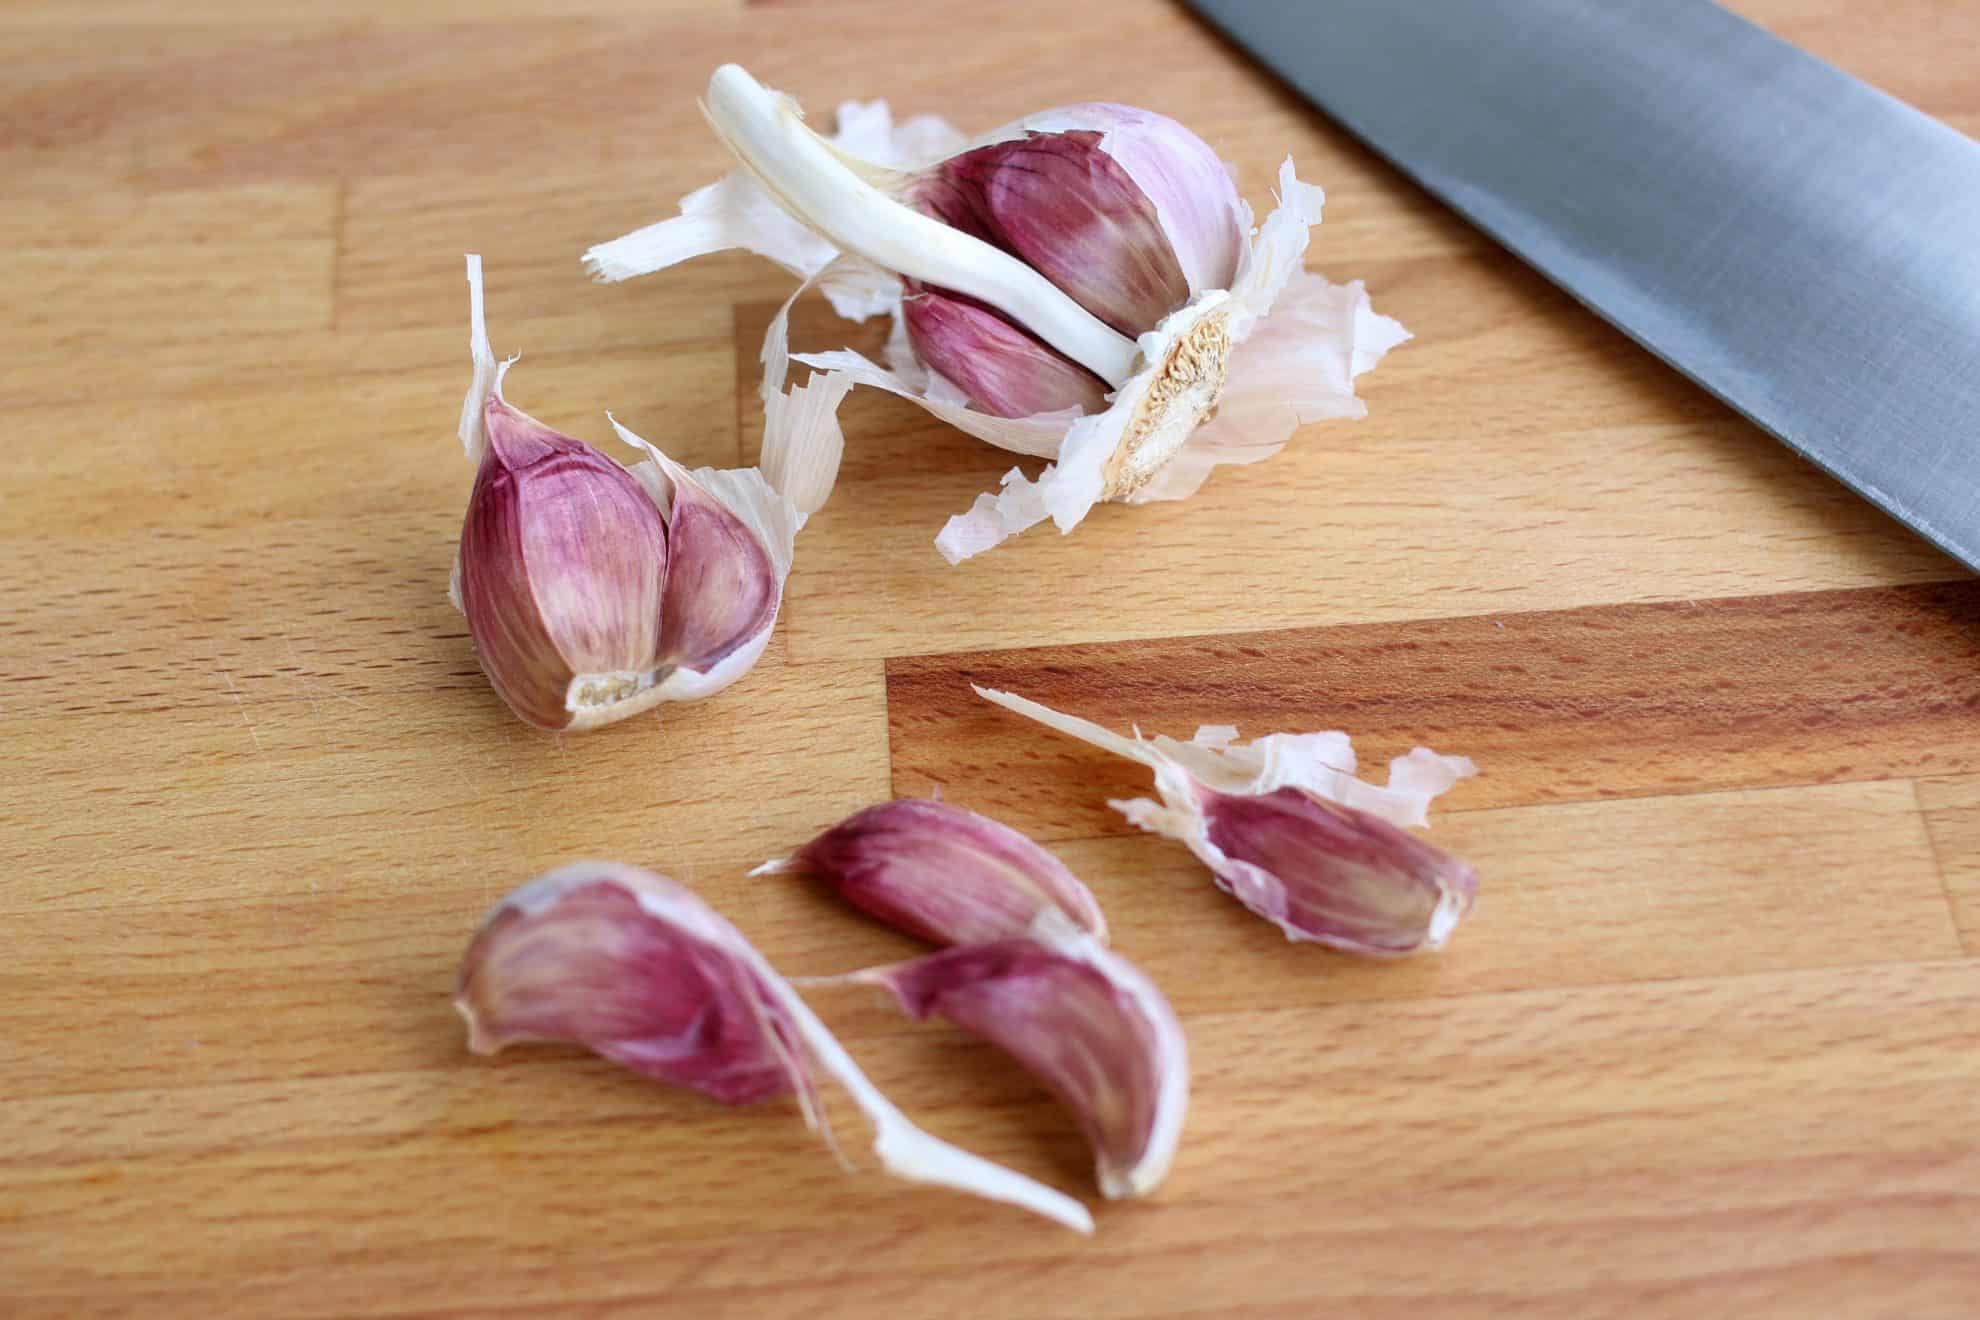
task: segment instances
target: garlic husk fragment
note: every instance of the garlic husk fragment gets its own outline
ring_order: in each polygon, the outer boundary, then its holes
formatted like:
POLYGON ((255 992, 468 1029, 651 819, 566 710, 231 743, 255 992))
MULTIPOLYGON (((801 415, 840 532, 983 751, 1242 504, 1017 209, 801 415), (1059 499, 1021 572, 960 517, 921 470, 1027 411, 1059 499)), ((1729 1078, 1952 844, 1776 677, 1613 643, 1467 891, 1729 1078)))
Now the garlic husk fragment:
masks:
POLYGON ((666 531, 658 510, 633 474, 586 444, 553 431, 505 402, 500 387, 508 364, 496 365, 486 336, 479 257, 468 259, 474 379, 463 408, 460 435, 478 472, 465 515, 451 593, 467 619, 482 666, 496 692, 523 719, 539 728, 579 730, 612 723, 658 703, 661 600, 669 565, 666 531))
MULTIPOLYGON (((725 245, 761 251, 814 278, 844 315, 889 311, 896 324, 883 367, 850 350, 794 356, 812 368, 902 396, 964 432, 1017 453, 1055 460, 1033 478, 1017 468, 942 529, 936 548, 957 563, 1047 519, 1067 533, 1100 501, 1139 503, 1193 495, 1215 465, 1254 462, 1278 452, 1301 424, 1364 414, 1353 380, 1409 335, 1370 307, 1361 284, 1333 285, 1300 269, 1309 228, 1320 221, 1321 190, 1298 180, 1289 159, 1279 169, 1280 205, 1257 231, 1213 152, 1174 121, 1126 106, 1083 105, 1035 114, 930 161, 878 129, 885 103, 859 107, 857 146, 842 108, 840 132, 830 143, 809 134, 795 105, 728 65, 710 81, 709 118, 746 168, 717 185, 734 220, 711 226, 706 203, 586 255, 599 277, 622 280, 725 245), (1031 151, 1065 174, 1056 188, 1027 189, 1024 169, 1002 167, 1031 151), (800 252, 764 215, 781 206, 825 243, 800 252), (955 302, 936 317, 912 303, 929 297, 955 302), (1104 159, 1086 185, 1072 166, 1104 159), (833 287, 854 279, 859 298, 833 287), (931 215, 954 222, 929 230, 931 215)), ((766 333, 766 393, 781 389, 789 359, 783 316, 766 333)), ((944 136, 922 130, 914 146, 924 154, 944 136)))
POLYGON ((1040 1079, 1077 1119, 1095 1154, 1097 1183, 1108 1198, 1136 1197, 1152 1191, 1167 1174, 1180 1136, 1188 1100, 1188 1062, 1183 1032, 1169 1004, 1142 972, 1055 912, 1042 913, 1028 937, 957 946, 910 962, 853 973, 847 979, 886 988, 906 1014, 919 1019, 937 1015, 1001 1047, 1040 1079))
POLYGON ((796 873, 806 875, 852 905, 908 933, 938 944, 976 943, 1026 937, 1042 913, 1050 911, 1104 943, 1107 936, 1104 916, 1089 890, 1055 856, 1017 830, 982 815, 933 799, 901 799, 862 810, 819 835, 789 858, 763 864, 754 873, 796 873))
POLYGON ((724 1103, 739 1104, 794 1092, 812 1129, 821 1130, 824 1117, 810 1069, 814 1064, 842 1085, 875 1127, 874 1150, 886 1170, 905 1179, 942 1185, 1020 1206, 1080 1231, 1091 1232, 1091 1215, 1078 1201, 922 1132, 879 1092, 794 990, 734 927, 686 888, 653 873, 609 862, 579 862, 544 876, 504 898, 484 919, 463 960, 456 1003, 476 1053, 491 1053, 520 1040, 578 1042, 651 1078, 692 1087, 724 1103))
POLYGON ((1342 732, 1270 735, 1240 744, 1229 726, 1204 726, 1188 743, 1164 736, 1130 738, 1007 692, 975 687, 980 696, 1040 723, 1151 768, 1160 798, 1109 802, 1138 828, 1182 841, 1210 869, 1218 885, 1294 940, 1309 941, 1368 956, 1395 957, 1441 948, 1476 899, 1477 876, 1466 863, 1404 831, 1403 826, 1426 826, 1429 802, 1477 770, 1468 758, 1443 756, 1421 746, 1391 761, 1388 783, 1382 788, 1357 778, 1351 740, 1342 732))

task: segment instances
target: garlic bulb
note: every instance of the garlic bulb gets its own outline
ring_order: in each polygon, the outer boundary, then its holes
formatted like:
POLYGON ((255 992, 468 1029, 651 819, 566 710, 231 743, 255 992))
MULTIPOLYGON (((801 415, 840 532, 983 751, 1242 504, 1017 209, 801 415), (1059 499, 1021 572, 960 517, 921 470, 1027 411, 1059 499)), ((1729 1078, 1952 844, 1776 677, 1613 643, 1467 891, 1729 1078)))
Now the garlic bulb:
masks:
MULTIPOLYGON (((1278 451, 1301 423, 1364 413, 1352 382, 1408 334, 1372 310, 1359 282, 1339 287, 1300 269, 1310 227, 1320 222, 1322 193, 1281 165, 1278 207, 1257 230, 1215 153, 1175 121, 1132 107, 1087 103, 1030 116, 971 143, 922 119, 887 131, 884 104, 841 107, 839 135, 827 142, 805 127, 797 107, 731 65, 712 77, 706 110, 744 170, 683 200, 682 215, 593 248, 585 259, 598 278, 623 279, 730 246, 765 253, 820 287, 841 313, 858 318, 885 310, 896 322, 884 368, 851 351, 795 355, 835 384, 860 383, 897 393, 979 439, 1052 462, 1034 478, 1016 469, 938 535, 937 548, 955 563, 1049 518, 1065 533, 1100 502, 1186 498, 1217 464, 1255 462, 1278 451)), ((765 337, 766 394, 780 391, 787 366, 786 317, 780 312, 765 337)))
POLYGON ((1040 915, 1029 937, 957 946, 907 963, 855 973, 846 979, 881 986, 915 1019, 939 1016, 1001 1047, 1045 1083, 1078 1120, 1095 1154, 1097 1182, 1108 1198, 1134 1197, 1152 1191, 1167 1174, 1178 1143, 1188 1100, 1188 1065, 1183 1032, 1169 1004, 1143 973, 1054 910, 1040 915))
POLYGON ((814 838, 792 857, 760 865, 753 874, 788 872, 808 875, 850 904, 898 928, 935 943, 962 944, 1024 937, 1043 911, 1056 911, 1075 927, 1106 942, 1105 918, 1089 890, 1051 853, 1014 828, 939 800, 901 799, 863 810, 814 838))
POLYGON ((1478 880, 1470 866, 1399 828, 1427 824, 1427 803, 1477 770, 1467 758, 1443 756, 1421 747, 1392 761, 1386 788, 1356 779, 1353 748, 1346 733, 1274 734, 1238 745, 1234 728, 1202 727, 1192 740, 1129 738, 1010 693, 976 687, 975 692, 1000 706, 1153 769, 1160 800, 1110 801, 1136 827, 1182 841, 1210 869, 1218 885, 1291 938, 1367 955, 1389 958, 1442 947, 1475 900, 1478 880))
POLYGON ((812 1074, 814 1064, 839 1082, 875 1127, 875 1152, 888 1172, 907 1179, 946 1186, 1020 1206, 1085 1233, 1092 1230, 1091 1214, 1077 1200, 941 1141, 914 1125, 876 1089, 828 1029, 743 935, 690 891, 661 876, 621 864, 583 861, 557 870, 509 894, 486 916, 463 958, 455 1006, 468 1025, 470 1049, 489 1055, 516 1041, 575 1041, 645 1076, 695 1089, 723 1103, 737 1105, 794 1093, 809 1126, 819 1130, 825 1121, 812 1074))
POLYGON ((613 420, 620 437, 649 456, 630 470, 577 440, 551 430, 505 402, 501 384, 511 361, 497 365, 486 334, 480 259, 467 257, 474 374, 463 408, 459 435, 476 472, 449 594, 467 617, 481 663, 497 693, 524 720, 543 729, 579 731, 621 720, 665 701, 698 699, 719 691, 756 664, 773 630, 799 527, 830 493, 843 444, 834 413, 843 390, 825 381, 778 396, 779 427, 760 468, 688 471, 613 420))

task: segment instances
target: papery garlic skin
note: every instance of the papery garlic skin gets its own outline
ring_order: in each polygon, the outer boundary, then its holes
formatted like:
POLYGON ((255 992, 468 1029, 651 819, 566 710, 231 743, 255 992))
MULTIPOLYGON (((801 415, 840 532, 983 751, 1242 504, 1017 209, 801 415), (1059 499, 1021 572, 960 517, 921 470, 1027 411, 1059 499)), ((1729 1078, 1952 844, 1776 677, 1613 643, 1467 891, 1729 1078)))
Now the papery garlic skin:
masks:
POLYGON ((463 412, 462 443, 479 466, 463 524, 453 593, 469 624, 482 666, 499 696, 525 721, 548 730, 585 729, 625 718, 658 702, 662 591, 668 570, 668 538, 659 510, 633 474, 586 444, 551 430, 506 403, 485 331, 479 258, 468 257, 475 380, 463 412))
POLYGON ((1152 1191, 1166 1176, 1179 1141, 1188 1099, 1187 1051, 1181 1027, 1165 998, 1137 968, 1052 912, 1042 915, 1029 937, 958 946, 906 963, 853 974, 850 979, 886 988, 910 1017, 939 1016, 1001 1047, 1045 1084, 1077 1119, 1095 1154, 1098 1185, 1108 1198, 1135 1197, 1152 1191))
MULTIPOLYGON (((747 169, 717 186, 730 201, 716 225, 700 192, 683 202, 683 216, 593 249, 586 261, 602 279, 628 278, 725 245, 762 250, 816 280, 845 315, 892 310, 898 329, 884 368, 851 351, 794 355, 831 378, 893 391, 970 434, 1018 453, 1055 460, 1034 478, 1017 469, 942 529, 936 548, 954 564, 1048 519, 1067 533, 1097 504, 1186 498, 1217 464, 1254 462, 1277 452, 1300 424, 1363 414, 1353 380, 1409 335, 1370 307, 1360 284, 1336 286, 1299 269, 1310 227, 1320 222, 1322 194, 1282 164, 1279 207, 1247 241, 1252 218, 1211 149, 1171 119, 1129 107, 1090 103, 1032 115, 934 162, 897 148, 881 168, 848 143, 847 125, 829 145, 808 134, 794 106, 729 65, 710 80, 710 120, 747 169), (761 208, 780 207, 827 243, 801 254, 761 208), (959 294, 962 309, 937 304, 944 317, 914 312, 915 298, 959 294), (1050 178, 1033 188, 1019 160, 1041 162, 1050 178), (872 276, 903 275, 889 294, 872 276), (1099 406, 1080 371, 1106 391, 1099 406)), ((765 336, 766 392, 780 390, 788 360, 785 319, 780 314, 765 336)), ((869 147, 877 137, 870 105, 855 126, 869 147)))
POLYGON ((1427 824, 1427 803, 1477 770, 1468 758, 1443 756, 1422 747, 1392 761, 1386 788, 1357 779, 1352 744, 1345 733, 1273 734, 1238 745, 1234 728, 1207 725, 1191 740, 1130 738, 1007 692, 975 687, 980 697, 1152 769, 1160 800, 1110 801, 1133 825, 1186 843, 1224 890, 1293 939, 1376 957, 1395 957, 1441 948, 1477 898, 1477 876, 1466 863, 1398 828, 1427 824))
POLYGON ((1089 890, 1054 855, 1017 830, 982 815, 936 800, 902 799, 867 808, 817 836, 790 858, 765 864, 756 871, 806 874, 852 905, 908 933, 938 944, 965 944, 1025 937, 1047 910, 1104 943, 1107 936, 1104 916, 1089 890))
POLYGON ((808 1124, 819 1129, 824 1118, 810 1071, 813 1062, 842 1085, 875 1127, 875 1151, 887 1171, 910 1180, 939 1184, 1020 1206, 1083 1232, 1092 1232, 1091 1214, 1078 1201, 931 1136, 917 1127, 878 1091, 791 986, 735 928, 690 891, 663 876, 611 862, 580 862, 543 876, 503 899, 483 920, 464 957, 455 1005, 468 1025, 471 1049, 489 1054, 522 1039, 578 1042, 647 1076, 692 1087, 728 1104, 747 1103, 792 1091, 798 1098, 808 1124))

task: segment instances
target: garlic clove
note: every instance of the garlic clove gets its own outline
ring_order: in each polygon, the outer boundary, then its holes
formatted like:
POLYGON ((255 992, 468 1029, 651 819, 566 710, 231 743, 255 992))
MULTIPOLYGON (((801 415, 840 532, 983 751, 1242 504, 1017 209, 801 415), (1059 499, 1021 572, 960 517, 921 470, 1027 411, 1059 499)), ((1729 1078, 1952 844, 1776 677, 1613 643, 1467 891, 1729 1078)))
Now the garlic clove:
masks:
POLYGON ((1469 865, 1370 812, 1325 801, 1302 789, 1289 787, 1254 796, 1219 793, 1197 785, 1202 829, 1216 860, 1212 868, 1228 891, 1293 937, 1365 955, 1393 957, 1441 947, 1476 899, 1477 877, 1469 865))
POLYGON ((517 890, 494 909, 477 932, 461 964, 456 1007, 468 1024, 470 1049, 486 1055, 525 1041, 574 1041, 649 1078, 695 1089, 725 1104, 743 1104, 796 1092, 807 1113, 817 1112, 818 1099, 803 1057, 798 1031, 756 970, 732 951, 737 936, 703 919, 683 919, 696 905, 664 879, 626 867, 580 862, 517 890))
POLYGON ((1115 103, 1081 103, 1025 117, 1012 129, 1038 133, 1087 131, 1100 134, 1099 147, 1115 162, 1153 206, 1170 250, 1182 270, 1190 296, 1231 287, 1243 253, 1250 218, 1230 171, 1209 145, 1179 122, 1158 113, 1115 103))
POLYGON ((771 638, 793 557, 796 536, 806 518, 759 468, 687 470, 607 414, 619 437, 648 456, 632 470, 665 513, 670 550, 659 646, 664 670, 658 689, 661 701, 698 700, 721 690, 752 669, 771 638))
POLYGON ((1182 1029, 1165 998, 1137 968, 1052 912, 1041 916, 1031 937, 957 946, 907 963, 852 974, 849 979, 886 988, 905 1013, 917 1019, 939 1016, 999 1046, 1040 1079, 1077 1119, 1095 1155, 1098 1186, 1108 1198, 1143 1196, 1166 1177, 1178 1143, 1188 1099, 1188 1061, 1182 1029))
POLYGON ((468 257, 475 378, 463 411, 462 440, 479 466, 463 522, 454 588, 484 670, 497 693, 520 717, 542 729, 584 729, 621 719, 655 703, 663 585, 669 567, 666 530, 657 508, 633 474, 589 446, 553 431, 506 403, 483 323, 479 258, 468 257))
POLYGON ((955 383, 967 396, 971 405, 995 416, 1016 418, 1068 408, 1094 413, 1105 409, 1106 387, 1097 377, 1025 333, 1002 315, 975 302, 934 289, 916 287, 901 303, 901 316, 915 353, 928 368, 955 383))
MULTIPOLYGON (((1017 255, 1083 307, 1116 330, 1134 337, 1188 301, 1191 287, 1151 200, 1105 148, 1103 133, 1084 129, 1052 132, 1025 131, 1022 136, 977 147, 941 162, 910 185, 905 195, 925 212, 1017 255)), ((1234 230, 1230 264, 1234 265, 1237 251, 1234 230)), ((1235 195, 1227 176, 1222 191, 1235 195)))
POLYGON ((1105 918, 1090 892, 1054 855, 1015 829, 973 812, 936 800, 902 799, 867 808, 819 835, 788 859, 767 863, 755 872, 793 872, 808 875, 852 905, 904 931, 939 944, 961 944, 1023 937, 1043 912, 1051 911, 1105 943, 1105 918))
POLYGON ((1476 899, 1477 877, 1467 864, 1399 828, 1426 825, 1428 803, 1477 770, 1467 758, 1443 756, 1422 747, 1392 761, 1386 788, 1357 779, 1352 744, 1345 733, 1274 734, 1239 745, 1229 727, 1204 727, 1188 743, 1163 736, 1130 738, 1006 692, 976 687, 977 694, 1005 708, 1152 769, 1160 798, 1110 802, 1136 827, 1182 841, 1211 871, 1218 885, 1293 939, 1373 956, 1397 956, 1441 948, 1476 899))
POLYGON ((884 1168, 895 1175, 1009 1202, 1086 1233, 1093 1227, 1089 1211, 1072 1198, 942 1141, 919 1129, 879 1092, 792 987, 735 928, 686 888, 653 873, 612 863, 580 862, 548 874, 507 896, 487 915, 464 956, 455 1006, 467 1023, 471 1049, 488 1054, 521 1040, 577 1042, 648 1077, 694 1088, 724 1103, 739 1104, 794 1093, 810 1126, 822 1129, 824 1116, 812 1075, 814 1065, 841 1083, 875 1128, 874 1148, 884 1168))

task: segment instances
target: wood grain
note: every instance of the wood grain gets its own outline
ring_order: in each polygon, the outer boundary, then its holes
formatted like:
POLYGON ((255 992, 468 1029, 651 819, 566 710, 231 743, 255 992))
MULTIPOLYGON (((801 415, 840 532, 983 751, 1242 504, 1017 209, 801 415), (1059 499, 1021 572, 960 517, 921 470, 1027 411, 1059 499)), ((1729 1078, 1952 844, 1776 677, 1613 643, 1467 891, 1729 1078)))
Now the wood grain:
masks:
MULTIPOLYGON (((13 877, 0 902, 0 1313, 11 1316, 1313 1317, 1969 1317, 1980 1294, 1980 594, 1967 574, 1645 356, 1307 110, 1179 8, 1118 0, 922 6, 910 24, 894 0, 489 0, 282 7, 244 1, 22 0, 0 11, 0 230, 8 254, 0 396, 16 432, 0 487, 0 832, 13 877), (471 474, 452 435, 466 372, 462 252, 486 257, 491 331, 518 405, 611 451, 605 408, 690 464, 754 458, 758 341, 790 281, 766 261, 729 254, 618 288, 585 282, 581 249, 660 215, 725 166, 693 103, 712 65, 736 57, 827 119, 839 100, 879 96, 980 129, 1053 104, 1112 97, 1176 114, 1234 163, 1254 204, 1288 151, 1329 195, 1310 263, 1368 286, 1417 336, 1365 380, 1366 420, 1312 427, 1269 464, 1221 472, 1188 504, 1100 510, 1070 538, 1036 532, 956 571, 933 555, 933 532, 1011 463, 889 398, 854 396, 843 485, 800 538, 783 620, 759 669, 720 698, 577 738, 533 734, 491 697, 444 586, 471 474), (806 992, 880 1085, 927 1127, 1095 1202, 1095 1239, 878 1175, 848 1104, 829 1102, 851 1177, 784 1103, 734 1113, 559 1046, 470 1057, 448 1004, 458 951, 489 902, 541 869, 587 854, 657 866, 692 884, 794 976, 907 957, 917 947, 790 878, 743 874, 862 805, 933 786, 1046 837, 1106 905, 1118 947, 1167 990, 1190 1036, 1194 1100, 1173 1177, 1145 1202, 1100 1205, 1072 1121, 994 1050, 845 986, 806 992), (973 677, 1146 729, 1347 727, 1371 764, 1421 741, 1479 759, 1431 836, 1480 868, 1484 899, 1441 956, 1380 965, 1290 945, 1215 889, 1181 847, 1126 831, 1101 802, 1144 781, 968 695, 973 677)), ((1747 0, 1740 9, 1966 131, 1980 129, 1971 0, 1747 0)), ((878 342, 808 300, 794 326, 812 347, 878 342)))
POLYGON ((1017 717, 974 696, 972 684, 1008 690, 1116 729, 1189 738, 1200 724, 1235 724, 1243 735, 1342 728, 1354 734, 1364 773, 1381 782, 1385 760, 1419 745, 1474 758, 1482 772, 1443 800, 1444 809, 1967 771, 1980 766, 1980 587, 1967 583, 1648 605, 905 658, 888 662, 893 779, 896 795, 924 795, 933 785, 1046 839, 1130 830, 1103 800, 1148 792, 1146 770, 1017 717))

